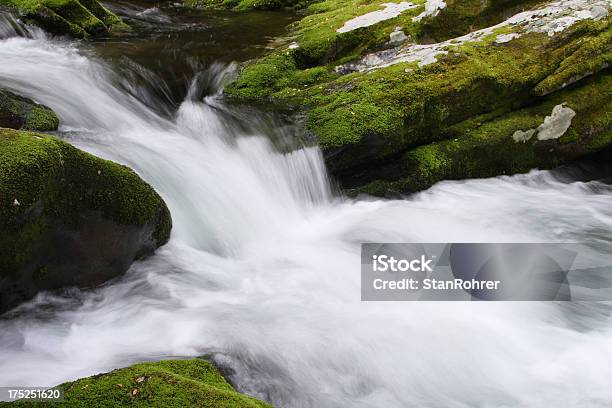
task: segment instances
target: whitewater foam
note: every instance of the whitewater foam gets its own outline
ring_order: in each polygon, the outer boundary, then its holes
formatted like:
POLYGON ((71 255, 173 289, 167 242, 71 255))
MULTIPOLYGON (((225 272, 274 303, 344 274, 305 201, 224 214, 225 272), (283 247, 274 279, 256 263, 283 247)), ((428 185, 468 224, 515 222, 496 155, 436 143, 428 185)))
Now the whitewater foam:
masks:
POLYGON ((51 385, 144 360, 209 354, 232 370, 231 378, 241 390, 264 398, 281 407, 396 407, 605 406, 612 398, 609 380, 612 376, 612 322, 606 305, 535 303, 456 303, 360 302, 360 242, 480 242, 611 241, 611 188, 598 182, 561 182, 550 171, 490 179, 440 183, 427 191, 404 200, 347 200, 333 194, 319 149, 312 147, 297 148, 290 153, 279 153, 271 139, 296 140, 292 128, 263 124, 261 118, 234 114, 216 98, 198 99, 192 91, 172 120, 158 115, 121 86, 111 67, 67 43, 44 39, 13 38, 0 41, 0 84, 52 107, 61 116, 63 136, 81 148, 131 166, 158 190, 170 207, 175 225, 170 243, 147 260, 136 262, 126 276, 93 291, 72 290, 62 295, 42 294, 0 321, 0 385, 51 385))

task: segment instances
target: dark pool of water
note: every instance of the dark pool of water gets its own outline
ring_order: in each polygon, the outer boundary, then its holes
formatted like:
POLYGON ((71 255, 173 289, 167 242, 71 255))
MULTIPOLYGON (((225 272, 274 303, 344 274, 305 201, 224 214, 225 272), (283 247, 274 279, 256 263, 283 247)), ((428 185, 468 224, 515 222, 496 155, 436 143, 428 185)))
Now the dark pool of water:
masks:
POLYGON ((260 56, 270 49, 272 42, 287 33, 287 26, 298 18, 295 14, 287 12, 240 12, 203 10, 186 7, 182 3, 129 0, 104 2, 106 6, 126 21, 132 28, 131 32, 121 36, 100 39, 84 48, 92 48, 94 54, 113 65, 115 71, 123 72, 130 81, 151 89, 159 100, 154 102, 167 105, 170 110, 181 102, 187 94, 190 82, 199 73, 215 64, 228 64, 232 62, 243 62, 260 56))
POLYGON ((110 57, 128 56, 140 63, 146 63, 152 60, 159 60, 169 65, 174 65, 177 60, 189 58, 200 58, 212 61, 244 61, 261 55, 272 40, 285 33, 287 26, 297 18, 295 14, 286 12, 264 12, 260 11, 246 12, 218 11, 203 10, 186 7, 179 3, 142 1, 134 0, 129 2, 121 1, 105 2, 108 7, 127 21, 133 29, 132 33, 122 38, 106 39, 97 43, 98 51, 110 57))

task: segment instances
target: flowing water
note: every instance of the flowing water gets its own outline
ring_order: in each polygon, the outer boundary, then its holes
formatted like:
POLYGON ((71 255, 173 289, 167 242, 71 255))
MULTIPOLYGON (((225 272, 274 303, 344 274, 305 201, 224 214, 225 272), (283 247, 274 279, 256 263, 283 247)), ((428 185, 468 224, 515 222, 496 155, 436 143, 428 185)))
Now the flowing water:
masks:
POLYGON ((17 32, 5 19, 0 22, 0 84, 54 108, 62 120, 59 136, 90 152, 131 166, 163 196, 173 214, 174 226, 171 241, 146 260, 136 262, 125 276, 93 291, 70 290, 62 294, 43 294, 0 319, 0 385, 51 385, 145 360, 210 355, 222 366, 238 389, 282 407, 605 407, 612 401, 612 317, 606 304, 570 303, 430 303, 360 302, 360 242, 449 242, 612 241, 612 188, 599 181, 575 181, 551 172, 534 171, 526 175, 460 182, 443 182, 423 193, 401 200, 343 199, 329 182, 319 149, 311 145, 299 146, 299 128, 272 116, 226 106, 218 94, 234 66, 191 59, 186 70, 169 80, 138 62, 135 54, 128 60, 106 54, 111 44, 86 45, 47 38, 37 30, 17 32), (181 87, 168 84, 180 77, 187 78, 181 87))

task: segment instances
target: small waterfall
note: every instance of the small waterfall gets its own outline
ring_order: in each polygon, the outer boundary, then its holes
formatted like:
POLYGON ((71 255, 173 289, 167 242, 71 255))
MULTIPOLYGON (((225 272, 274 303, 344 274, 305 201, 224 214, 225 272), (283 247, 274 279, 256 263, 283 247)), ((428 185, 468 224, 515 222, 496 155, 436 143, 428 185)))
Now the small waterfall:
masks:
POLYGON ((17 20, 13 15, 7 12, 0 10, 0 40, 12 37, 42 38, 47 37, 44 31, 37 27, 26 25, 17 20))
MULTIPOLYGON (((536 406, 603 407, 612 397, 609 381, 612 376, 612 318, 606 304, 560 305, 549 303, 458 303, 360 302, 360 242, 435 242, 612 240, 612 188, 598 182, 561 182, 550 172, 459 182, 445 182, 405 200, 347 200, 333 194, 318 147, 298 145, 299 131, 275 118, 226 107, 216 95, 231 67, 214 65, 194 78, 187 99, 169 116, 149 107, 157 103, 151 93, 125 83, 127 76, 69 44, 46 40, 3 14, 0 21, 0 84, 52 107, 62 119, 61 136, 87 151, 131 166, 163 195, 171 210, 175 226, 170 243, 147 260, 136 262, 124 278, 93 291, 75 291, 62 295, 43 294, 20 309, 19 315, 0 320, 0 385, 52 385, 144 360, 210 354, 233 369, 232 380, 244 391, 265 398, 280 407, 532 407, 536 406), (277 149, 278 139, 294 149, 277 149)), ((133 76, 160 82, 153 74, 142 71, 133 76)))

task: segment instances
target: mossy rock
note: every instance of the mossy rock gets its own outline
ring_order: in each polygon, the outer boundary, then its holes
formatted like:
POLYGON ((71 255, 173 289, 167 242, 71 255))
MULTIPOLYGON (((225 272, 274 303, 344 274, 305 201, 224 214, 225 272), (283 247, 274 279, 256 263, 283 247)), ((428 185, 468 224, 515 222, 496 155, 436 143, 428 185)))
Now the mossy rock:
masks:
MULTIPOLYGON (((349 19, 382 9, 382 2, 365 2, 358 0, 328 0, 309 6, 310 14, 294 25, 286 42, 264 57, 246 64, 237 80, 224 89, 229 100, 262 101, 293 110, 304 110, 306 132, 318 139, 331 173, 353 188, 356 180, 370 181, 398 176, 404 172, 396 159, 416 147, 448 140, 452 127, 474 118, 510 114, 525 107, 542 103, 545 97, 605 70, 612 62, 612 33, 610 15, 578 21, 558 32, 544 32, 514 24, 498 25, 513 13, 531 7, 537 9, 550 1, 449 1, 447 7, 434 17, 413 19, 422 9, 411 9, 394 18, 344 33, 337 30, 349 19), (488 24, 496 25, 479 36, 444 43, 432 62, 423 63, 419 60, 374 65, 371 69, 358 67, 366 59, 384 61, 401 50, 390 43, 390 33, 398 27, 408 36, 402 46, 407 47, 427 37, 446 38, 450 35, 459 35, 488 24), (464 21, 463 25, 450 24, 453 19, 464 21), (445 32, 445 26, 453 26, 457 31, 445 32), (498 36, 507 36, 509 40, 498 41, 498 36), (369 177, 361 177, 361 173, 370 173, 369 177)), ((424 48, 415 47, 417 53, 424 48)))
POLYGON ((442 180, 488 177, 526 172, 534 168, 549 169, 601 151, 612 144, 612 75, 607 71, 570 88, 554 94, 535 105, 509 113, 498 115, 485 115, 468 120, 446 130, 448 139, 417 147, 406 152, 394 160, 370 170, 347 175, 345 185, 352 196, 361 193, 380 196, 391 196, 423 190, 442 180), (572 109, 576 115, 572 120, 571 125, 560 138, 552 140, 539 140, 535 134, 528 140, 523 142, 513 139, 516 132, 537 129, 551 113, 555 107, 560 105, 572 109))
POLYGON ((611 59, 611 30, 608 21, 598 23, 586 22, 575 26, 557 37, 551 38, 544 34, 530 33, 507 44, 488 42, 467 44, 449 49, 448 54, 437 57, 439 62, 420 68, 415 63, 401 63, 367 72, 358 72, 340 76, 325 67, 301 69, 294 56, 294 50, 275 53, 245 67, 240 77, 225 90, 230 99, 265 99, 281 104, 302 106, 307 112, 306 128, 317 137, 327 157, 332 172, 356 168, 398 153, 412 146, 431 142, 442 137, 441 130, 471 117, 501 109, 511 110, 529 104, 535 96, 545 94, 541 88, 548 90, 566 85, 568 77, 579 78, 581 74, 587 76, 606 66, 611 59))
POLYGON ((44 131, 53 131, 58 129, 59 124, 59 120, 56 114, 49 108, 43 105, 38 104, 29 99, 20 96, 8 91, 0 89, 0 127, 16 129, 44 131))
MULTIPOLYGON (((58 407, 162 407, 237 408, 272 408, 267 403, 239 393, 224 379, 214 365, 202 359, 171 360, 149 363, 143 363, 63 384, 59 386, 64 392, 64 402, 52 404, 58 407)), ((31 407, 48 406, 48 403, 26 402, 17 401, 12 403, 0 403, 0 406, 15 407, 31 407)))
POLYGON ((96 0, 0 0, 0 6, 5 6, 21 15, 25 20, 33 22, 51 33, 61 35, 68 35, 78 38, 124 32, 130 29, 121 19, 107 9, 96 0))
POLYGON ((41 290, 51 290, 69 286, 87 287, 94 286, 125 272, 133 261, 152 252, 168 241, 171 227, 171 219, 168 209, 159 195, 132 170, 124 166, 92 156, 52 136, 0 128, 0 313, 32 297, 41 290))

